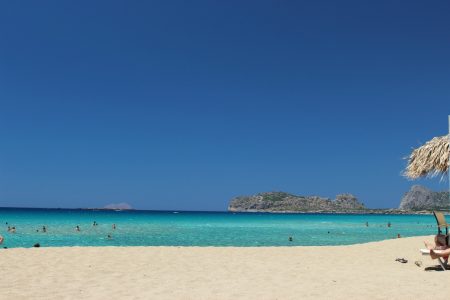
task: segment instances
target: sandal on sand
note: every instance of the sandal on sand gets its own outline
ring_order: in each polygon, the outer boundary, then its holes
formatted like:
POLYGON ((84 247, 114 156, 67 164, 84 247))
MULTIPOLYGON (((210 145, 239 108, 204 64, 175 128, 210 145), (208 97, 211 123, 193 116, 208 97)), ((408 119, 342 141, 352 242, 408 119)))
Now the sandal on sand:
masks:
POLYGON ((403 258, 398 258, 394 261, 397 261, 402 263, 406 263, 409 261, 403 258))

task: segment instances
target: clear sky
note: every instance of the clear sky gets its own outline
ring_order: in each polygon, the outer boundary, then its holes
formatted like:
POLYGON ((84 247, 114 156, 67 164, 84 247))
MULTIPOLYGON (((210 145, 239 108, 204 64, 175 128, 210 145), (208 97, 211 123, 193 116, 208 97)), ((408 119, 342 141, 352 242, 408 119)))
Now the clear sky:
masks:
POLYGON ((0 206, 37 207, 100 207, 113 202, 127 202, 139 209, 200 210, 224 210, 233 196, 280 190, 296 194, 334 197, 337 193, 351 192, 369 207, 397 207, 404 192, 417 182, 439 191, 448 188, 448 183, 436 179, 411 182, 400 175, 410 150, 433 137, 447 133, 450 110, 450 1, 171 1, 2 1, 0 12, 0 206))

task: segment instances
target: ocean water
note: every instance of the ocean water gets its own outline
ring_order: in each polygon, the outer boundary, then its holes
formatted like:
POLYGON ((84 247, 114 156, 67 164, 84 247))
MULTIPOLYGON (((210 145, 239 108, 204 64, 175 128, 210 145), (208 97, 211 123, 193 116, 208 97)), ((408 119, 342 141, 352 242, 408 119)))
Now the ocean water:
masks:
POLYGON ((200 212, 121 211, 50 209, 28 209, 0 208, 0 233, 5 239, 3 245, 9 248, 18 247, 30 247, 36 243, 40 243, 41 247, 62 246, 243 246, 345 245, 396 238, 398 232, 403 237, 435 234, 437 230, 433 215, 379 215, 329 214, 280 214, 258 213, 200 212), (16 227, 16 233, 7 232, 7 226, 16 227), (44 224, 47 228, 47 232, 41 232, 44 224), (80 233, 75 230, 76 225, 80 226, 80 233), (392 224, 391 228, 386 227, 388 222, 392 224), (112 224, 116 224, 116 229, 112 230, 112 224), (368 227, 364 226, 366 222, 370 223, 368 227), (95 220, 99 225, 93 226, 95 220), (294 241, 288 241, 289 236, 294 241))

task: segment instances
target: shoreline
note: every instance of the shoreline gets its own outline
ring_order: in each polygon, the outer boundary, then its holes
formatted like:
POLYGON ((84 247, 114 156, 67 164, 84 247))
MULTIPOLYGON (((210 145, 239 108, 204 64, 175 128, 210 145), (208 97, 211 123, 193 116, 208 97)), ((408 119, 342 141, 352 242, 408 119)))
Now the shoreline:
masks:
POLYGON ((45 249, 59 249, 88 248, 154 248, 166 248, 170 249, 177 248, 213 248, 236 249, 251 249, 278 248, 282 249, 285 248, 289 249, 294 248, 323 247, 348 247, 362 245, 382 243, 386 241, 396 240, 401 239, 415 239, 423 237, 428 240, 432 241, 434 236, 430 235, 431 236, 416 236, 396 238, 396 237, 375 241, 370 241, 358 243, 351 244, 329 245, 296 245, 288 246, 284 245, 262 246, 225 246, 227 245, 215 246, 210 245, 206 246, 190 245, 187 246, 183 245, 177 246, 179 245, 163 245, 137 246, 133 245, 129 246, 125 245, 107 245, 103 246, 92 245, 94 246, 86 245, 62 246, 58 246, 20 247, 4 248, 0 247, 0 252, 5 251, 17 249, 30 249, 34 248, 45 249))
POLYGON ((76 299, 284 299, 346 299, 353 297, 360 299, 409 299, 433 295, 433 299, 447 299, 446 293, 436 293, 436 281, 450 279, 450 273, 431 268, 428 272, 423 271, 438 264, 427 256, 422 256, 419 251, 424 240, 431 241, 434 236, 420 236, 340 246, 222 247, 135 246, 127 247, 108 246, 104 247, 65 247, 15 248, 0 251, 0 262, 4 275, 0 285, 0 294, 7 299, 76 299), (409 262, 404 264, 395 261, 396 258, 405 258, 409 262), (424 264, 420 268, 413 263, 419 260, 424 264))

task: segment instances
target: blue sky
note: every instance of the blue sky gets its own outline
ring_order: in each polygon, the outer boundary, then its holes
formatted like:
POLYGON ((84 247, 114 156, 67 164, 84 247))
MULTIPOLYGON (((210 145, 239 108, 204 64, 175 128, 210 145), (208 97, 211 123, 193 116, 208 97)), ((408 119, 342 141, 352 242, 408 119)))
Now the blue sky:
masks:
POLYGON ((440 191, 449 187, 438 179, 410 182, 400 175, 410 150, 434 136, 447 134, 450 109, 450 76, 449 1, 399 1, 172 1, 4 1, 0 15, 0 206, 37 207, 101 207, 112 202, 127 202, 139 209, 224 210, 233 196, 280 190, 302 195, 319 195, 333 198, 338 193, 351 192, 369 207, 397 207, 404 192, 417 183, 440 191))

